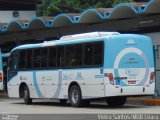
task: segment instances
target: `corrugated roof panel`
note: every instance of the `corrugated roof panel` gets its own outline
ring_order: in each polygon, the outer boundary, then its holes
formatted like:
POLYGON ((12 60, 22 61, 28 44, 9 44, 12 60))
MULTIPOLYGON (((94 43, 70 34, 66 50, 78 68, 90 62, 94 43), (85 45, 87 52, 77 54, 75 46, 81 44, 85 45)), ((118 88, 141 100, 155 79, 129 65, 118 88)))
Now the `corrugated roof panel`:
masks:
POLYGON ((143 8, 145 9, 141 9, 141 13, 150 14, 155 14, 160 13, 160 0, 151 0, 151 1, 147 3, 147 5, 143 8))
POLYGON ((108 19, 115 19, 128 18, 132 18, 137 16, 138 12, 132 5, 133 4, 127 3, 121 3, 119 4, 113 8, 110 12, 109 16, 108 14, 108 19))
POLYGON ((30 21, 28 24, 27 29, 39 29, 48 27, 48 23, 42 18, 40 17, 36 17, 31 20, 30 21))
POLYGON ((5 31, 20 31, 24 29, 24 24, 17 20, 12 20, 6 27, 4 30, 5 31))
POLYGON ((37 29, 53 27, 58 27, 69 26, 73 24, 84 23, 96 23, 100 22, 104 20, 110 19, 114 19, 133 18, 143 14, 155 14, 160 13, 160 0, 151 0, 151 1, 147 3, 148 4, 142 2, 138 3, 121 3, 117 5, 113 8, 104 8, 88 9, 81 13, 77 13, 61 14, 54 17, 36 17, 32 19, 29 21, 21 20, 23 21, 14 20, 7 24, 5 23, 0 23, 0 30, 1 32, 6 31, 18 31, 24 29, 37 29))
POLYGON ((97 9, 89 9, 85 10, 85 11, 81 13, 80 18, 75 22, 80 23, 95 23, 101 21, 103 18, 104 20, 104 14, 99 12, 97 9))
POLYGON ((72 16, 67 14, 61 14, 57 16, 52 20, 52 21, 50 25, 50 27, 57 27, 68 26, 73 23, 74 23, 74 20, 72 16))

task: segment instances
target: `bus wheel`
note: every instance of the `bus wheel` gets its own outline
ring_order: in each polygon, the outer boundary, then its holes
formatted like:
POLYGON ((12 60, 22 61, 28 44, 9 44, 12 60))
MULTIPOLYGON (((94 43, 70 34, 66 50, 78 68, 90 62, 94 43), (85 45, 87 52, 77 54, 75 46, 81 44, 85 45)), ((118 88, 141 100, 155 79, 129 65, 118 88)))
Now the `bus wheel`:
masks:
POLYGON ((74 85, 70 88, 69 92, 69 96, 70 104, 74 107, 78 107, 82 106, 82 99, 81 92, 80 88, 76 85, 74 85))
POLYGON ((67 103, 67 99, 60 99, 59 101, 61 102, 59 103, 63 105, 67 103))
POLYGON ((126 101, 127 98, 125 97, 108 97, 110 98, 106 98, 106 101, 109 106, 114 107, 119 107, 124 105, 126 101))
POLYGON ((25 104, 29 105, 30 104, 32 103, 32 98, 31 100, 29 90, 27 86, 27 84, 24 88, 24 100, 25 104))

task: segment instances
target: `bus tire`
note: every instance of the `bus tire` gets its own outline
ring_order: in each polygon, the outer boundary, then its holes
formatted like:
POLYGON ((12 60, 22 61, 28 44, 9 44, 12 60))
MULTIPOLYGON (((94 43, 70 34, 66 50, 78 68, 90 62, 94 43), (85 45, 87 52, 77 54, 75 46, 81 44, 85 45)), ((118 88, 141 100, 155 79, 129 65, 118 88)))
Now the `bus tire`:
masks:
POLYGON ((69 98, 71 106, 76 107, 81 107, 82 105, 82 98, 81 91, 79 87, 80 86, 75 85, 71 86, 71 87, 69 91, 69 98))
POLYGON ((32 103, 32 98, 31 100, 29 90, 26 84, 24 87, 24 103, 28 105, 32 103))
POLYGON ((119 107, 124 105, 126 101, 127 98, 122 96, 123 97, 110 97, 106 98, 106 101, 109 106, 114 107, 119 107))

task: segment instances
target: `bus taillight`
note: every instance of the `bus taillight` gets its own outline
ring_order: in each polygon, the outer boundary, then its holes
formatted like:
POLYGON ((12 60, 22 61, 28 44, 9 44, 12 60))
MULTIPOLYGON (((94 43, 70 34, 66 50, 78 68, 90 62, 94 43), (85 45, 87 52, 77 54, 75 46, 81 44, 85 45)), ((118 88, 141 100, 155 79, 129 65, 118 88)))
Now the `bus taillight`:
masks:
POLYGON ((111 84, 114 85, 114 83, 113 74, 111 73, 109 73, 109 79, 111 84))
POLYGON ((3 76, 2 72, 1 74, 0 72, 0 82, 2 82, 3 76))
POLYGON ((150 75, 150 83, 151 85, 154 81, 154 72, 151 72, 150 75))
POLYGON ((108 77, 111 84, 114 85, 114 81, 113 74, 111 73, 104 73, 104 77, 108 77))

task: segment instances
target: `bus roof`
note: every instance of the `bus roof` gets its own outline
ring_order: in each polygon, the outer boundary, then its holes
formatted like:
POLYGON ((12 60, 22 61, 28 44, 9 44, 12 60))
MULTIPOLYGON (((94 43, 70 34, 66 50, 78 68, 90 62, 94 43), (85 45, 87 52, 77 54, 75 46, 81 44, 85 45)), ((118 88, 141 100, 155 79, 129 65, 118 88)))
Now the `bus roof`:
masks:
POLYGON ((88 33, 79 34, 64 36, 59 39, 61 40, 45 41, 43 43, 33 44, 19 45, 21 46, 15 47, 16 48, 12 49, 11 53, 12 52, 16 50, 23 49, 36 48, 50 46, 60 45, 67 44, 76 43, 87 42, 91 41, 95 40, 93 41, 98 41, 105 37, 108 37, 114 35, 118 35, 121 33, 115 32, 92 32, 88 33))
POLYGON ((62 40, 68 40, 66 41, 71 40, 83 39, 90 38, 101 37, 106 36, 117 35, 121 34, 117 32, 91 32, 89 33, 78 34, 63 36, 59 39, 62 40))
MULTIPOLYGON (((108 38, 112 36, 124 35, 117 32, 90 32, 92 33, 87 33, 79 34, 64 36, 59 39, 61 40, 45 41, 43 43, 33 44, 19 45, 21 46, 15 47, 16 48, 12 49, 11 53, 12 52, 16 50, 26 49, 35 48, 46 47, 60 45, 73 44, 85 42, 95 41, 99 41, 103 39, 104 38, 108 38)), ((143 36, 142 34, 141 36, 143 36)))

